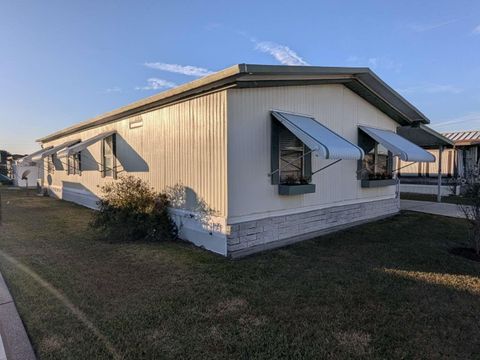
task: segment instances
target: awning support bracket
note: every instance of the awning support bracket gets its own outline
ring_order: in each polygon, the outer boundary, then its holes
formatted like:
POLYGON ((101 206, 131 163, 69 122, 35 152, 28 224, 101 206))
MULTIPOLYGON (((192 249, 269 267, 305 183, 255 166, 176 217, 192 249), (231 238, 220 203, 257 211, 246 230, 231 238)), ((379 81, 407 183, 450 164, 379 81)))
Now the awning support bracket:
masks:
MULTIPOLYGON (((311 173, 311 177, 312 176, 317 173, 336 164, 342 160, 343 159, 338 159, 327 165, 311 173)), ((293 162, 302 158, 312 152, 314 151, 309 151, 300 157, 296 159, 294 159, 291 163, 287 163, 287 165, 292 165, 293 162)), ((281 169, 277 169, 271 173, 268 174, 268 176, 271 176, 280 170, 281 169)))
MULTIPOLYGON (((311 150, 305 153, 301 156, 295 159, 290 162, 285 161, 286 163, 286 165, 293 165, 294 162, 303 158, 307 155, 314 152, 316 150, 311 150)), ((270 177, 274 174, 280 171, 280 167, 278 168, 272 172, 267 175, 270 177)))
POLYGON ((335 161, 315 171, 311 174, 312 176, 317 173, 327 168, 329 168, 329 167, 334 165, 335 164, 336 164, 342 160, 343 159, 339 159, 335 161))

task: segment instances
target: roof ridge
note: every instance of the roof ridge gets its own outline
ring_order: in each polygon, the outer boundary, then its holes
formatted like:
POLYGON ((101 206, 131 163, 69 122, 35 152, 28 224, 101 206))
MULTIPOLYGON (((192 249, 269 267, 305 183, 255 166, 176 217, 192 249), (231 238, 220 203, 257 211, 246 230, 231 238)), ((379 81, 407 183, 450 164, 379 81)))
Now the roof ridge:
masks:
POLYGON ((205 94, 234 87, 242 88, 247 87, 270 86, 275 82, 280 86, 285 83, 298 84, 302 82, 309 83, 313 80, 324 80, 343 84, 389 116, 395 121, 402 125, 420 122, 428 124, 430 121, 419 110, 368 68, 360 67, 295 66, 248 64, 240 63, 206 76, 120 107, 50 134, 36 140, 43 143, 93 127, 98 126, 152 110, 164 106, 205 94))

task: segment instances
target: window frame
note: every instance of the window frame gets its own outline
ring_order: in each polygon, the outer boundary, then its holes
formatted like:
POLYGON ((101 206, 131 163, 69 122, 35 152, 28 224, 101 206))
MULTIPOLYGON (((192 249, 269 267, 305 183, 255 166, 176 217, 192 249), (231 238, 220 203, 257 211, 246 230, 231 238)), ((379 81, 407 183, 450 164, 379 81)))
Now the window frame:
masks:
MULTIPOLYGON (((281 181, 281 157, 280 138, 281 132, 286 131, 290 132, 294 136, 296 136, 272 116, 271 119, 271 185, 286 185, 286 183, 281 181)), ((308 185, 312 182, 312 162, 311 151, 301 140, 297 138, 303 145, 301 177, 307 180, 308 185)))
POLYGON ((82 170, 81 161, 81 152, 78 152, 67 156, 67 175, 81 175, 82 170))
POLYGON ((50 175, 54 174, 55 172, 55 165, 54 158, 55 154, 52 154, 47 157, 47 174, 50 175))
POLYGON ((381 144, 360 129, 358 131, 358 145, 364 150, 365 154, 364 159, 358 161, 358 165, 357 178, 360 180, 368 180, 372 181, 379 180, 388 180, 394 178, 393 170, 394 166, 394 157, 392 153, 381 144), (378 147, 380 146, 384 147, 387 151, 386 164, 386 171, 385 175, 379 172, 374 171, 378 165, 378 147), (373 151, 373 156, 374 172, 368 172, 366 164, 366 157, 371 154, 372 149, 373 151))
POLYGON ((116 133, 102 139, 101 146, 101 171, 102 177, 112 177, 113 179, 117 179, 116 152, 116 133), (106 162, 107 157, 111 157, 111 175, 107 175, 107 171, 106 162), (111 154, 107 155, 105 150, 107 145, 107 143, 111 138, 111 154))

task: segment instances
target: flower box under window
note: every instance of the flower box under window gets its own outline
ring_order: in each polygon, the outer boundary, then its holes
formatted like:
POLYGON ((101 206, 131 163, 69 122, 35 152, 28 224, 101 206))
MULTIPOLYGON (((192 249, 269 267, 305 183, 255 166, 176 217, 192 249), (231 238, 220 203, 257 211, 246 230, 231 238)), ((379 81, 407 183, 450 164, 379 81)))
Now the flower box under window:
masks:
POLYGON ((315 184, 280 184, 278 188, 280 196, 281 195, 299 195, 303 194, 314 193, 316 189, 316 188, 315 184))
POLYGON ((361 187, 364 188, 368 188, 381 187, 395 185, 396 183, 396 179, 362 179, 361 182, 361 187))

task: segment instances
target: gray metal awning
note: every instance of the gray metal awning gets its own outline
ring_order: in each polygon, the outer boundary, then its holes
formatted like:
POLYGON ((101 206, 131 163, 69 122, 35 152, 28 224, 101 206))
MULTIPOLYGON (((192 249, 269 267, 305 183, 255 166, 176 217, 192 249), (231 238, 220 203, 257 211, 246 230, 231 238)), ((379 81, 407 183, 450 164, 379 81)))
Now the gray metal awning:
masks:
POLYGON ((272 115, 306 145, 312 152, 316 152, 319 156, 325 159, 333 159, 356 160, 363 159, 364 153, 362 149, 331 130, 317 121, 312 117, 277 111, 272 111, 272 115))
POLYGON ((394 156, 398 156, 401 160, 415 162, 434 162, 435 158, 432 154, 392 131, 373 128, 363 126, 359 126, 360 129, 391 152, 394 156))
POLYGON ((65 148, 77 143, 81 141, 77 139, 76 140, 68 141, 61 144, 53 147, 47 150, 32 157, 32 161, 39 161, 46 157, 47 157, 56 153, 60 151, 65 148))
POLYGON ((76 144, 72 146, 68 147, 63 150, 59 151, 57 155, 59 157, 66 157, 80 152, 85 149, 89 146, 107 137, 116 133, 115 129, 114 131, 110 131, 99 134, 93 137, 76 144))
POLYGON ((47 151, 53 147, 51 146, 44 148, 37 151, 18 160, 19 163, 26 162, 33 162, 36 161, 32 159, 39 157, 37 156, 40 156, 47 151))

